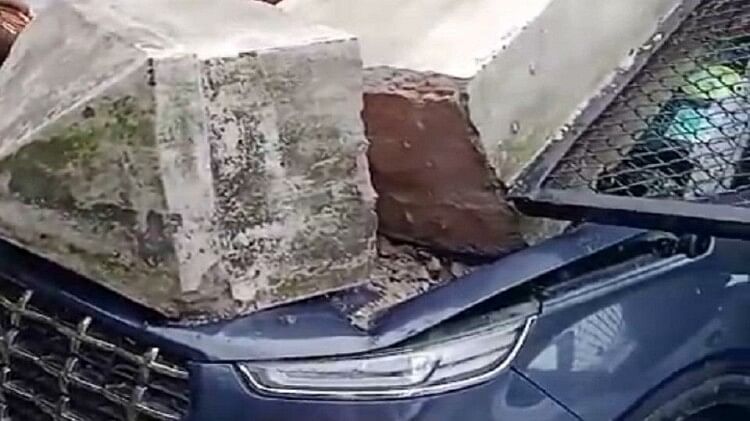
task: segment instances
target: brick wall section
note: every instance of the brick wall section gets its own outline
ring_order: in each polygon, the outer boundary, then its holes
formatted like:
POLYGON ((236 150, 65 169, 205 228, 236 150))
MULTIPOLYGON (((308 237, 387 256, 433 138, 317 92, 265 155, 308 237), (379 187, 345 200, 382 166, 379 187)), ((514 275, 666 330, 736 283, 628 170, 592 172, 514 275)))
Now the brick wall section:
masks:
MULTIPOLYGON (((505 200, 506 184, 495 173, 488 160, 477 129, 472 122, 468 107, 467 78, 405 66, 390 66, 390 60, 368 61, 368 53, 381 38, 386 38, 395 51, 402 45, 394 31, 369 31, 352 24, 342 26, 362 39, 366 65, 363 118, 370 147, 368 154, 373 183, 378 194, 377 208, 380 233, 394 239, 444 252, 488 256, 502 256, 525 246, 519 217, 505 200)), ((332 11, 343 2, 319 2, 315 0, 285 0, 279 6, 289 13, 309 18, 319 23, 336 26, 340 23, 336 17, 326 16, 324 12, 309 14, 315 4, 332 11)), ((366 26, 379 17, 376 12, 370 18, 350 11, 349 18, 366 26)), ((403 40, 404 49, 413 48, 409 40, 403 40)), ((416 56, 420 51, 412 50, 416 56)))
POLYGON ((505 199, 506 190, 515 182, 519 174, 549 141, 555 140, 622 67, 632 63, 630 55, 649 42, 661 20, 681 4, 683 0, 653 0, 636 9, 628 2, 589 2, 577 0, 409 0, 284 0, 277 5, 288 13, 307 20, 348 31, 360 39, 365 68, 364 120, 371 145, 369 155, 374 184, 379 194, 378 209, 380 231, 390 236, 443 251, 498 256, 557 234, 567 225, 562 222, 517 216, 505 199))
POLYGON ((370 144, 369 158, 373 182, 379 196, 377 208, 381 233, 393 238, 451 252, 487 255, 503 255, 525 245, 518 228, 518 218, 503 199, 504 187, 494 176, 479 148, 479 135, 470 122, 468 112, 463 102, 465 83, 454 78, 433 74, 383 67, 366 70, 363 119, 370 144))

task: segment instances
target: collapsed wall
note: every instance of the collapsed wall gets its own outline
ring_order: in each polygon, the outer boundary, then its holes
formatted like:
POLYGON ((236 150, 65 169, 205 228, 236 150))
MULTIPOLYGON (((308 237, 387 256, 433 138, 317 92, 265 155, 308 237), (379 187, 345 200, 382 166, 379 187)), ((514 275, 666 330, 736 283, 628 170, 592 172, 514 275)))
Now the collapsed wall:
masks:
POLYGON ((628 66, 636 51, 653 36, 660 21, 678 8, 682 0, 656 0, 634 4, 623 1, 539 0, 409 0, 284 0, 278 5, 289 14, 354 33, 360 40, 366 72, 364 121, 371 146, 369 155, 374 185, 379 194, 378 207, 380 230, 391 237, 448 251, 496 256, 560 232, 564 223, 519 217, 504 199, 506 189, 530 160, 572 120, 582 107, 608 83, 619 67, 628 66))
POLYGON ((224 316, 275 305, 351 286, 368 279, 375 255, 375 200, 366 163, 366 142, 359 113, 362 108, 362 66, 356 41, 347 34, 297 21, 269 5, 243 0, 222 0, 221 6, 202 0, 72 0, 51 4, 20 36, 0 73, 0 235, 170 316, 205 314, 224 316))
POLYGON ((412 255, 394 247, 381 247, 379 260, 375 255, 375 195, 370 183, 361 115, 370 141, 369 160, 378 197, 379 229, 391 238, 441 251, 496 257, 559 232, 563 223, 520 217, 505 200, 505 191, 535 154, 556 135, 653 34, 658 22, 678 5, 680 0, 656 0, 632 9, 622 2, 584 2, 577 0, 412 0, 285 0, 280 5, 287 17, 267 4, 279 1, 223 0, 220 7, 198 0, 77 0, 53 3, 21 37, 6 65, 0 71, 0 106, 6 111, 0 120, 0 235, 171 316, 199 315, 228 316, 345 288, 369 279, 366 287, 379 298, 351 315, 359 321, 463 274, 465 268, 449 253, 436 256, 420 248, 412 255), (362 65, 356 40, 340 31, 303 23, 302 18, 352 32, 362 40, 365 69, 363 105, 362 65))

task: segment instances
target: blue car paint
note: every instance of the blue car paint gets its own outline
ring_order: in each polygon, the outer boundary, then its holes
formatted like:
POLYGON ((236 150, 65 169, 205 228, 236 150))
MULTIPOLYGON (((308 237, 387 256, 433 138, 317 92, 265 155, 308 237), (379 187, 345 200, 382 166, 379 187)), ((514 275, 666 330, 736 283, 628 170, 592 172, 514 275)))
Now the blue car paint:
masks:
POLYGON ((373 330, 367 332, 354 328, 326 297, 260 312, 232 320, 195 326, 180 326, 158 323, 157 315, 136 306, 116 294, 8 244, 0 241, 0 271, 6 275, 69 304, 83 308, 111 322, 112 327, 156 341, 164 348, 193 355, 194 359, 208 361, 227 361, 320 356, 330 356, 337 353, 348 354, 387 347, 422 332, 452 316, 552 270, 571 264, 593 253, 639 235, 642 231, 625 228, 601 227, 585 226, 569 235, 550 240, 539 246, 518 252, 464 278, 428 293, 390 311, 373 330))
POLYGON ((615 227, 589 226, 501 260, 482 271, 398 307, 370 333, 355 329, 324 299, 312 300, 228 321, 193 327, 163 324, 158 315, 7 244, 0 243, 0 271, 69 304, 96 314, 114 329, 191 357, 193 400, 190 421, 222 420, 231 421, 284 421, 303 418, 308 421, 405 420, 445 421, 465 418, 474 421, 525 420, 602 420, 618 418, 674 375, 709 357, 743 358, 750 350, 750 329, 746 329, 750 304, 750 247, 739 241, 719 240, 710 255, 699 259, 670 261, 617 273, 606 272, 586 280, 589 286, 543 300, 538 321, 511 368, 485 384, 437 396, 377 402, 343 402, 284 399, 260 396, 249 388, 230 362, 260 358, 315 356, 361 352, 392 345, 474 305, 557 268, 574 263, 598 251, 641 235, 643 231, 615 227))
POLYGON ((551 240, 537 247, 521 251, 455 282, 416 298, 405 305, 394 308, 380 320, 375 328, 368 332, 354 328, 325 298, 263 312, 231 321, 187 329, 170 327, 152 327, 151 331, 181 343, 200 347, 208 360, 227 360, 330 356, 338 353, 347 354, 374 350, 392 345, 417 334, 479 303, 550 271, 581 259, 595 252, 639 235, 644 231, 625 228, 602 229, 595 226, 587 226, 567 236, 551 240))
POLYGON ((712 255, 693 261, 686 261, 658 274, 644 275, 636 283, 620 288, 612 288, 607 294, 592 298, 575 297, 569 306, 565 296, 543 313, 514 365, 534 382, 586 420, 607 420, 617 418, 677 374, 703 361, 728 359, 740 362, 750 357, 750 253, 747 243, 737 241, 719 240, 712 255))

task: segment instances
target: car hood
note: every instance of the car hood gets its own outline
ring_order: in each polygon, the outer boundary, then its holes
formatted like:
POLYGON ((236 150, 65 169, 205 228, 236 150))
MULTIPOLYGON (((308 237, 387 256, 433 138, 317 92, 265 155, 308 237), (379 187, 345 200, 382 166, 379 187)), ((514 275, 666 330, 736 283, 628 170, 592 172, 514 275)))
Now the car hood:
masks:
POLYGON ((260 359, 326 356, 370 351, 394 345, 513 288, 605 249, 644 233, 636 229, 587 225, 578 228, 569 233, 505 257, 462 277, 392 306, 382 306, 375 319, 370 321, 370 330, 364 330, 353 326, 342 302, 355 304, 352 309, 374 299, 367 290, 359 288, 258 313, 233 320, 197 326, 150 326, 154 333, 202 350, 208 359, 260 359))
POLYGON ((381 349, 403 341, 492 298, 543 275, 639 235, 645 231, 627 228, 588 225, 530 248, 519 251, 446 284, 426 291, 404 302, 380 306, 381 311, 369 321, 370 330, 358 328, 351 323, 346 304, 355 309, 375 298, 366 289, 358 288, 264 311, 233 319, 192 325, 165 320, 162 316, 130 301, 114 292, 10 244, 0 241, 0 275, 86 313, 128 336, 137 337, 160 347, 203 361, 228 361, 327 356, 357 353, 381 349))

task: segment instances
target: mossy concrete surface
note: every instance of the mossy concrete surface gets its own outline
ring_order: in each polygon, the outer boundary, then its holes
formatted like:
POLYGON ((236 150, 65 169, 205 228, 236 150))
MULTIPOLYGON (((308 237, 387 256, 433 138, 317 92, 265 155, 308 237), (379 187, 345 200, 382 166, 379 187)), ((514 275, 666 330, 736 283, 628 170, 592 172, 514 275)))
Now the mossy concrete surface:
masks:
POLYGON ((222 8, 201 0, 73 0, 48 6, 21 37, 6 65, 0 71, 0 108, 7 111, 0 119, 0 235, 171 317, 227 317, 352 286, 368 279, 375 254, 375 199, 365 159, 367 145, 361 121, 361 63, 356 42, 344 33, 300 23, 266 4, 236 0, 222 0, 222 8))

